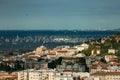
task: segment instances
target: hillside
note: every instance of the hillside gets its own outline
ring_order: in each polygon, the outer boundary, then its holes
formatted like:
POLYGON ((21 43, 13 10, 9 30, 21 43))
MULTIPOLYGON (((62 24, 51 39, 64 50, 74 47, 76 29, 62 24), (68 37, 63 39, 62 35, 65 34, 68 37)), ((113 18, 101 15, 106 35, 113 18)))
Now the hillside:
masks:
POLYGON ((112 54, 112 53, 113 52, 110 53, 110 49, 112 51, 113 50, 114 51, 116 56, 120 56, 120 34, 116 34, 112 35, 102 38, 98 40, 87 42, 90 46, 88 46, 90 47, 86 50, 82 52, 88 56, 91 55, 102 56, 106 56, 104 55, 108 54, 112 54))

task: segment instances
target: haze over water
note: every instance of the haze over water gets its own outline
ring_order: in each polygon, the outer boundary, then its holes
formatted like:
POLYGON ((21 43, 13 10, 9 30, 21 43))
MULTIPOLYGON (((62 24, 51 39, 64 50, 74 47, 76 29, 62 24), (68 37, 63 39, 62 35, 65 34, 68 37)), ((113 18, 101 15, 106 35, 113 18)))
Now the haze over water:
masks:
POLYGON ((70 45, 68 46, 80 45, 82 43, 92 40, 96 40, 113 34, 119 33, 119 31, 75 31, 61 30, 59 31, 51 30, 29 31, 19 31, 13 30, 11 31, 0 31, 0 50, 14 51, 19 50, 34 50, 35 48, 40 46, 43 45, 49 48, 53 48, 57 46, 70 45))

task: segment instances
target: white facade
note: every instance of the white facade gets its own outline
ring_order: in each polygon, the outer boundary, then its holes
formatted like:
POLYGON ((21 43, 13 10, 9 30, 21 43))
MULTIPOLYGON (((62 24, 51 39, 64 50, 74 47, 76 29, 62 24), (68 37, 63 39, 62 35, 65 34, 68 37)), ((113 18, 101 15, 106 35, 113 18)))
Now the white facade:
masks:
POLYGON ((115 54, 116 50, 114 49, 108 49, 108 53, 110 53, 115 54))
POLYGON ((85 43, 84 43, 80 45, 84 47, 84 49, 88 49, 89 47, 89 45, 85 43))
POLYGON ((77 50, 78 51, 82 51, 88 49, 89 45, 85 43, 83 43, 83 44, 75 46, 75 47, 77 50))
POLYGON ((94 79, 92 80, 120 80, 120 72, 115 72, 117 71, 113 72, 97 72, 92 74, 91 77, 92 78, 94 79))
POLYGON ((75 76, 76 77, 80 78, 79 77, 81 78, 86 77, 90 77, 90 74, 86 72, 87 73, 79 72, 56 72, 55 77, 55 79, 53 80, 74 80, 75 76))
POLYGON ((85 77, 89 77, 90 76, 89 73, 77 72, 57 72, 54 70, 37 70, 31 69, 29 70, 19 71, 18 74, 18 80, 72 80, 77 77, 80 78, 85 77))
POLYGON ((108 62, 113 60, 118 57, 114 55, 105 55, 105 59, 107 63, 108 62))
POLYGON ((53 70, 39 70, 29 69, 31 70, 26 70, 18 72, 18 80, 54 80, 54 75, 55 71, 53 70))

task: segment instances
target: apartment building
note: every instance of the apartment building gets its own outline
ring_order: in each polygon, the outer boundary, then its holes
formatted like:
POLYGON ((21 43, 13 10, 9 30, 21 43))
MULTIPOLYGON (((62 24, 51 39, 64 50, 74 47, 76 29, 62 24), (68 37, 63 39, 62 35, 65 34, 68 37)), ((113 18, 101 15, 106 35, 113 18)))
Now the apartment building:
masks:
POLYGON ((19 71, 18 74, 18 80, 54 80, 54 75, 55 71, 53 70, 40 70, 28 69, 30 70, 19 71))
POLYGON ((80 72, 84 72, 85 70, 85 65, 81 63, 83 62, 80 62, 80 58, 69 57, 65 57, 63 58, 61 63, 63 63, 61 65, 57 65, 57 66, 56 70, 61 71, 71 70, 80 72))
POLYGON ((84 78, 85 77, 90 77, 89 73, 85 72, 77 72, 73 70, 69 71, 61 72, 56 72, 55 75, 55 79, 53 80, 80 80, 84 78))
POLYGON ((91 77, 94 79, 92 80, 120 80, 120 72, 97 72, 92 74, 91 73, 91 77))
POLYGON ((19 71, 18 74, 18 80, 75 80, 77 78, 78 79, 79 77, 79 80, 85 77, 90 77, 90 74, 87 72, 81 72, 73 70, 67 70, 63 72, 61 72, 54 70, 51 69, 47 70, 43 69, 45 70, 40 70, 28 69, 30 70, 19 71))

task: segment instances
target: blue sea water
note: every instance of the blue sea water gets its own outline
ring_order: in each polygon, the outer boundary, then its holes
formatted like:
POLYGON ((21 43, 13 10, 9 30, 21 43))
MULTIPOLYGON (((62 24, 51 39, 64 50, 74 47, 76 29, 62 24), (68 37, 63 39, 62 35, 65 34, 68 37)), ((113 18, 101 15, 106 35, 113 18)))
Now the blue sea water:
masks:
POLYGON ((71 31, 67 30, 60 30, 62 31, 56 30, 30 30, 32 31, 28 30, 30 31, 16 30, 11 30, 9 31, 5 30, 1 30, 0 33, 0 51, 7 50, 9 51, 14 50, 12 51, 17 50, 33 50, 37 47, 43 45, 49 48, 53 48, 57 46, 68 45, 72 46, 75 45, 80 44, 84 42, 92 40, 96 40, 110 35, 119 33, 119 31, 79 31, 75 30, 71 31))

